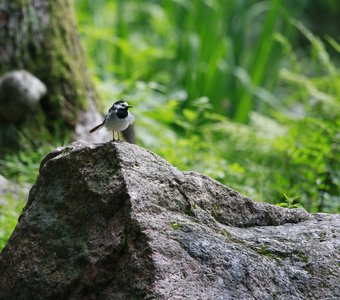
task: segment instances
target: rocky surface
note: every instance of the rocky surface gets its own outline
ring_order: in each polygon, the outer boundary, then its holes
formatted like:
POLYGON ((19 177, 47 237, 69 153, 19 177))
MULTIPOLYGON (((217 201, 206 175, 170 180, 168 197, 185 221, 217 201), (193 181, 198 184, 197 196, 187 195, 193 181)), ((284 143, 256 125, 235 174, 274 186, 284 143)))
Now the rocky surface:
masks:
POLYGON ((40 175, 30 193, 28 203, 15 230, 0 257, 0 299, 231 299, 340 299, 339 270, 340 217, 336 215, 317 214, 313 215, 297 209, 290 210, 262 203, 257 203, 205 176, 191 172, 181 172, 156 155, 135 145, 119 142, 102 144, 90 144, 74 143, 51 153, 42 161, 40 175))

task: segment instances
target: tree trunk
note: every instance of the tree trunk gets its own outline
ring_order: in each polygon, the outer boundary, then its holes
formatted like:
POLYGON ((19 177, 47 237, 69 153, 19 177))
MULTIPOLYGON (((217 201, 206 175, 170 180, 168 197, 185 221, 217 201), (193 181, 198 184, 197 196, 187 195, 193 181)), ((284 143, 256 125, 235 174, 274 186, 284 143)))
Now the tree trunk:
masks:
MULTIPOLYGON (((87 71, 83 52, 81 48, 71 1, 67 0, 0 0, 0 75, 8 71, 23 69, 30 72, 41 80, 47 86, 47 95, 41 99, 41 108, 42 114, 47 122, 41 126, 55 124, 64 132, 74 129, 78 125, 88 128, 83 124, 90 121, 90 126, 102 119, 96 111, 95 98, 96 94, 87 71)), ((13 124, 9 125, 3 122, 0 131, 8 130, 8 125, 13 129, 13 124)), ((84 134, 85 130, 76 128, 77 133, 84 134)), ((17 123, 14 128, 19 128, 17 123)))

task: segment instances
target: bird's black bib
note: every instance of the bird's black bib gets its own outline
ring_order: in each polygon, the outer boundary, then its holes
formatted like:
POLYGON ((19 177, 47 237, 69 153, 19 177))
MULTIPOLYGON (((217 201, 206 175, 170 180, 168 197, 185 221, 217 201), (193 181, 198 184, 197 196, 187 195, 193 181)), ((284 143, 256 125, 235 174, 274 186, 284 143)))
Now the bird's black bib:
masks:
POLYGON ((116 115, 119 116, 117 117, 121 119, 126 118, 128 114, 128 110, 126 109, 118 109, 116 115))

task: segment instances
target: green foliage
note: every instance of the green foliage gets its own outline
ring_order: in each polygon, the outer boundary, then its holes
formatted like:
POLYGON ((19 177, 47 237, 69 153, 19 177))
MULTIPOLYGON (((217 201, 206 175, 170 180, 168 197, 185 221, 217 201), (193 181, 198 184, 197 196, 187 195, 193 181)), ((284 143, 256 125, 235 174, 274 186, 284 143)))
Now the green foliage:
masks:
POLYGON ((271 87, 276 77, 278 62, 277 58, 282 52, 275 42, 274 34, 277 30, 288 36, 293 34, 294 28, 288 20, 287 11, 293 11, 298 16, 305 6, 304 2, 294 3, 294 10, 292 10, 289 3, 284 5, 279 0, 267 1, 239 1, 235 0, 229 1, 214 0, 210 1, 200 1, 196 0, 145 2, 141 5, 139 1, 129 0, 92 2, 76 0, 79 22, 84 42, 96 76, 105 80, 113 75, 124 81, 154 81, 176 89, 179 85, 185 92, 185 106, 192 104, 197 98, 208 97, 215 112, 219 112, 240 122, 247 121, 251 111, 265 101, 271 102, 272 98, 257 90, 257 86, 271 87), (94 22, 88 23, 88 13, 94 22))
POLYGON ((292 197, 287 196, 284 192, 284 198, 285 196, 284 202, 279 203, 278 205, 282 207, 289 208, 301 208, 301 204, 299 202, 299 195, 292 197))
POLYGON ((9 153, 5 155, 4 159, 0 160, 0 164, 1 170, 0 174, 7 178, 15 181, 18 183, 31 183, 33 184, 36 179, 41 161, 46 155, 57 147, 65 145, 69 143, 70 137, 63 138, 60 137, 65 135, 57 131, 59 127, 56 127, 52 134, 44 125, 39 129, 30 127, 25 129, 20 133, 19 138, 21 147, 17 152, 9 153))
POLYGON ((291 207, 296 204, 289 195, 299 195, 299 204, 311 211, 339 212, 339 100, 339 71, 327 52, 338 52, 338 42, 331 37, 327 37, 327 45, 295 19, 303 19, 303 11, 312 2, 252 1, 169 1, 140 3, 136 1, 103 1, 99 4, 90 1, 78 0, 76 4, 83 41, 101 94, 110 106, 113 98, 123 97, 133 104, 140 144, 159 154, 182 170, 193 170, 207 174, 259 201, 283 203, 291 207), (297 36, 311 48, 297 49, 291 42, 297 36))
MULTIPOLYGON (((19 201, 13 197, 10 193, 3 195, 3 196, 0 202, 0 251, 4 247, 10 235, 14 229, 17 223, 17 219, 25 203, 24 201, 19 201)), ((23 195, 20 196, 23 197, 23 195)))
POLYGON ((178 230, 181 229, 181 224, 180 224, 176 222, 172 222, 171 225, 171 226, 174 230, 178 230))

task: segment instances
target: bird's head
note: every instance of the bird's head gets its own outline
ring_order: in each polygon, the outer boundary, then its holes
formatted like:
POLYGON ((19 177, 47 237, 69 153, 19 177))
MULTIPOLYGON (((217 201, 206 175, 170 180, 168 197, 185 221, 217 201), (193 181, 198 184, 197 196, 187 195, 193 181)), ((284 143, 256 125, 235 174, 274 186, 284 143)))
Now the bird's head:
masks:
POLYGON ((130 106, 127 102, 123 100, 118 100, 120 101, 116 101, 113 105, 112 108, 116 109, 118 111, 126 111, 130 108, 132 108, 132 106, 130 106))
POLYGON ((109 112, 113 112, 120 118, 124 118, 129 115, 128 110, 128 109, 132 107, 127 102, 123 100, 119 100, 114 103, 110 109, 109 112))

